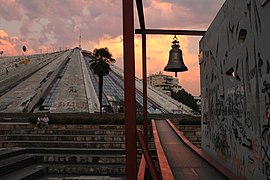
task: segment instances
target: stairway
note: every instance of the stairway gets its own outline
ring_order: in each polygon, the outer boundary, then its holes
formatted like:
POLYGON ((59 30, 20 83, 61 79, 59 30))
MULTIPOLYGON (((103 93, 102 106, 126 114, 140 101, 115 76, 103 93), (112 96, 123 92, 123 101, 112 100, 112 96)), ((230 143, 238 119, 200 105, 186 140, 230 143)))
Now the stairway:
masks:
MULTIPOLYGON (((34 125, 30 124, 0 124, 0 179, 125 179, 125 145, 124 126, 120 125, 49 125, 49 128, 45 130, 35 129, 34 125)), ((151 141, 150 148, 153 148, 153 143, 151 141)), ((140 158, 140 154, 138 157, 138 165, 140 158)))
POLYGON ((190 142, 199 148, 201 148, 201 126, 199 125, 184 125, 174 124, 183 134, 190 142))

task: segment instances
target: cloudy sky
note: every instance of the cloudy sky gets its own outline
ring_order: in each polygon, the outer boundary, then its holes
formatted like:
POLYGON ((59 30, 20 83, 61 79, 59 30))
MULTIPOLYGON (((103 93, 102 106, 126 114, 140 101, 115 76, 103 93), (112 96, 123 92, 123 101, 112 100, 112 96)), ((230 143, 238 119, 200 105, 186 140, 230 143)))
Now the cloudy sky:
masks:
MULTIPOLYGON (((79 45, 79 35, 81 29, 82 35, 82 49, 92 50, 95 48, 104 47, 108 47, 117 61, 116 64, 121 68, 123 63, 122 38, 122 0, 0 0, 0 51, 3 50, 5 55, 22 55, 22 46, 26 45, 28 49, 27 54, 44 52, 75 47, 79 45)), ((145 17, 146 28, 206 30, 214 18, 224 2, 224 0, 143 0, 145 17)), ((198 49, 200 37, 182 36, 178 36, 183 54, 184 60, 190 71, 178 74, 180 84, 189 92, 194 95, 200 95, 200 85, 198 57, 198 49)), ((169 50, 171 49, 171 43, 173 36, 147 35, 147 70, 149 75, 163 70, 167 63, 169 50)), ((137 34, 135 38, 136 66, 136 73, 137 77, 141 78, 141 38, 137 34)), ((136 10, 135 12, 135 28, 139 28, 136 10)), ((173 73, 164 73, 166 74, 173 75, 173 73)))

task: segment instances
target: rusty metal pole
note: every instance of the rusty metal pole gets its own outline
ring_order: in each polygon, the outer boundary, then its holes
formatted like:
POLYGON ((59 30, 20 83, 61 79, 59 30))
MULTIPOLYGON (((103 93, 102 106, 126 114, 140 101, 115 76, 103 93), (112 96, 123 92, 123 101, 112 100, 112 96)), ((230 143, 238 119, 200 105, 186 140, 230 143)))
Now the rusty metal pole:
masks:
POLYGON ((133 0, 123 0, 123 41, 124 63, 124 89, 125 95, 124 93, 125 105, 125 135, 126 157, 126 179, 131 180, 137 180, 137 159, 136 136, 136 111, 135 88, 135 66, 134 43, 134 21, 133 4, 133 0))
POLYGON ((147 70, 146 53, 146 34, 143 33, 142 36, 142 60, 143 78, 143 122, 144 136, 144 140, 147 147, 148 147, 148 130, 147 113, 147 70))

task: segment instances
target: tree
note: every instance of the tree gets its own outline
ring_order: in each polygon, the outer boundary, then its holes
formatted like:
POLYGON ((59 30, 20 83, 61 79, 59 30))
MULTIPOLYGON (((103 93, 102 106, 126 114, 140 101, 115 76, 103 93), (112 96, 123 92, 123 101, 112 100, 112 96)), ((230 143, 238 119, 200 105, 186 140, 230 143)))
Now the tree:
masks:
POLYGON ((107 47, 104 48, 94 49, 92 56, 93 59, 91 64, 90 65, 90 69, 98 76, 99 80, 99 95, 100 111, 100 115, 102 118, 102 101, 103 83, 103 76, 108 75, 111 70, 110 65, 107 63, 114 63, 116 59, 112 58, 112 55, 107 47))
POLYGON ((194 111, 199 112, 199 107, 196 102, 193 96, 189 93, 184 90, 186 89, 182 89, 177 92, 172 92, 172 98, 173 98, 182 103, 188 106, 194 111))

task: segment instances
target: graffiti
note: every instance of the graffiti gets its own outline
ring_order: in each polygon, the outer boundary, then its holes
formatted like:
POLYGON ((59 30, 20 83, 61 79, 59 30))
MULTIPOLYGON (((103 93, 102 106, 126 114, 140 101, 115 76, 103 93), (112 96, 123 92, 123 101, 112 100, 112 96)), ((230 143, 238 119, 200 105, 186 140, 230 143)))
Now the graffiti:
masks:
POLYGON ((270 154, 269 156, 268 151, 269 147, 262 146, 263 154, 264 152, 263 160, 264 162, 266 157, 267 159, 266 160, 270 161, 270 154))
POLYGON ((245 124, 249 129, 252 125, 252 121, 250 116, 250 112, 245 112, 245 124))
POLYGON ((65 109, 69 109, 67 108, 76 109, 87 109, 88 107, 87 102, 65 102, 59 101, 61 102, 58 102, 56 106, 58 107, 56 108, 65 109))
POLYGON ((264 81, 263 82, 263 88, 261 91, 264 95, 265 93, 264 99, 265 97, 265 104, 264 102, 265 108, 265 116, 266 125, 265 123, 262 127, 262 132, 261 136, 264 143, 263 145, 262 143, 263 162, 264 162, 263 172, 269 179, 270 173, 270 156, 269 152, 270 138, 270 85, 268 82, 264 81))
POLYGON ((263 125, 262 138, 264 141, 270 145, 270 121, 269 123, 270 117, 270 84, 265 81, 263 82, 263 86, 264 88, 262 89, 262 93, 266 93, 265 98, 265 116, 267 123, 266 125, 263 125))
POLYGON ((259 52, 258 55, 259 60, 258 64, 259 74, 261 78, 262 76, 262 72, 263 62, 263 58, 262 60, 261 56, 259 52))
POLYGON ((242 146, 248 148, 250 150, 254 149, 253 148, 251 139, 247 138, 246 137, 246 141, 250 144, 244 143, 242 143, 242 146))
POLYGON ((236 120, 232 122, 232 128, 235 139, 237 139, 239 142, 240 145, 242 142, 242 136, 241 138, 240 133, 238 129, 239 121, 238 123, 237 119, 234 119, 236 120), (238 124, 238 125, 234 125, 237 124, 238 124))
POLYGON ((215 112, 217 116, 221 116, 219 115, 223 114, 224 111, 223 102, 218 99, 216 101, 216 112, 215 112))
POLYGON ((270 157, 268 151, 269 147, 266 147, 262 146, 263 154, 264 152, 263 160, 264 162, 263 173, 267 175, 269 179, 270 173, 270 165, 269 160, 270 162, 270 157), (267 158, 267 160, 264 159, 267 158))
POLYGON ((227 115, 234 115, 238 117, 242 117, 243 110, 244 98, 244 92, 243 87, 238 87, 237 85, 237 87, 230 90, 228 90, 226 102, 227 111, 227 115))
POLYGON ((267 125, 263 125, 262 138, 262 139, 264 142, 269 144, 270 146, 270 128, 269 130, 270 126, 268 123, 267 125))
POLYGON ((265 116, 267 123, 268 127, 269 126, 270 116, 270 84, 265 81, 263 83, 264 88, 262 89, 262 93, 266 93, 265 98, 265 116))
POLYGON ((263 83, 264 88, 262 89, 262 93, 270 93, 270 83, 267 83, 265 80, 263 83))
POLYGON ((242 179, 270 179, 270 80, 270 64, 268 42, 264 37, 269 33, 270 26, 263 24, 267 18, 262 12, 269 12, 269 6, 262 8, 259 1, 252 0, 250 1, 226 1, 228 6, 223 12, 228 14, 228 18, 222 22, 216 21, 202 40, 200 46, 200 51, 209 51, 209 56, 204 56, 204 60, 207 64, 201 64, 202 92, 202 99, 208 99, 206 107, 203 106, 203 118, 204 129, 202 147, 208 147, 207 152, 212 154, 216 159, 223 160, 225 165, 242 179), (240 7, 240 4, 243 9, 238 11, 226 11, 232 7, 240 7), (212 58, 212 52, 215 52, 215 58, 212 58), (215 33, 218 29, 219 34, 215 33), (205 117, 208 118, 206 122, 205 117))
POLYGON ((253 176, 254 176, 255 168, 255 164, 253 159, 249 156, 248 157, 248 165, 247 163, 249 173, 252 175, 252 179, 254 179, 253 176))
MULTIPOLYGON (((264 168, 264 173, 268 176, 270 176, 270 166, 269 162, 265 162, 264 165, 265 163, 264 168)), ((267 177, 267 179, 268 179, 268 178, 267 177)))
POLYGON ((68 92, 71 93, 77 93, 77 91, 76 87, 71 86, 68 88, 68 92))
POLYGON ((216 149, 216 151, 220 152, 222 155, 228 158, 232 157, 231 156, 230 147, 228 143, 226 133, 222 132, 220 133, 216 133, 218 134, 214 135, 213 141, 216 149))
POLYGON ((257 68, 255 67, 253 68, 249 71, 248 76, 247 75, 248 80, 250 80, 256 77, 257 72, 257 68))

